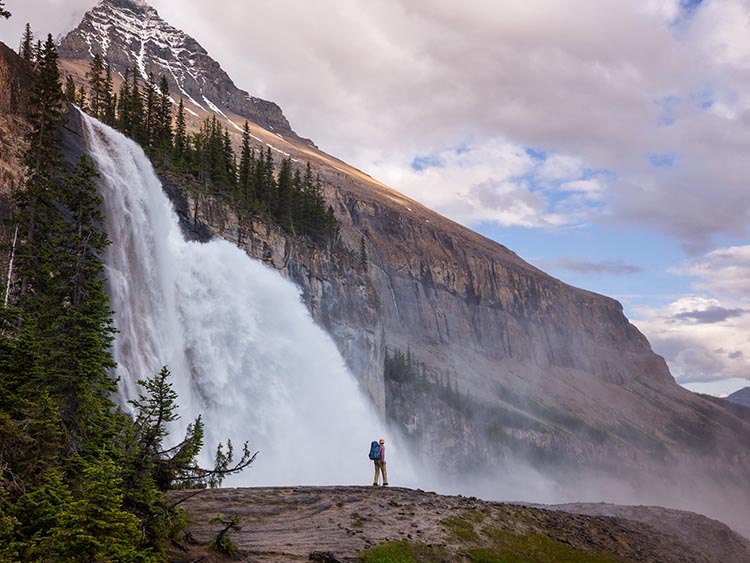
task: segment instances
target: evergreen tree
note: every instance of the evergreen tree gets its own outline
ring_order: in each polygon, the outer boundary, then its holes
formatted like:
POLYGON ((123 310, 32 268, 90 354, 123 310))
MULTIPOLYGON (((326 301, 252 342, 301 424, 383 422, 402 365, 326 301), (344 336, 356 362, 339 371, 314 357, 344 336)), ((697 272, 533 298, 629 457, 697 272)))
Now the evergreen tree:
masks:
POLYGON ((114 407, 110 397, 116 390, 115 383, 106 372, 115 365, 110 352, 114 331, 105 288, 104 267, 101 257, 109 242, 103 227, 102 203, 95 182, 96 172, 93 161, 87 155, 82 155, 73 173, 65 179, 63 192, 59 202, 65 206, 69 218, 60 229, 54 254, 58 284, 54 289, 61 306, 47 336, 50 347, 46 354, 47 362, 57 371, 53 387, 60 397, 62 419, 69 429, 69 439, 80 443, 84 432, 88 432, 87 441, 93 441, 95 437, 85 428, 97 427, 104 428, 108 412, 114 407))
POLYGON ((87 93, 85 87, 81 85, 76 96, 76 99, 75 103, 80 107, 82 111, 88 111, 87 100, 87 93))
POLYGON ((20 56, 26 61, 31 62, 34 60, 34 35, 32 31, 29 23, 26 23, 24 32, 21 40, 21 44, 19 52, 20 56))
POLYGON ((102 104, 101 113, 102 119, 107 125, 114 126, 116 121, 116 95, 114 92, 112 73, 111 67, 108 63, 105 67, 105 75, 103 83, 102 104))
POLYGON ((141 534, 138 518, 122 509, 123 500, 122 481, 117 475, 117 469, 111 459, 103 456, 100 460, 86 464, 75 501, 68 503, 60 517, 60 525, 54 529, 47 543, 47 547, 57 562, 66 563, 117 561, 123 563, 157 561, 146 553, 139 553, 138 548, 141 538, 141 534))
POLYGON ((325 228, 326 232, 326 237, 331 245, 335 245, 339 238, 340 234, 340 228, 332 206, 329 205, 326 214, 326 224, 325 228))
POLYGON ((274 163, 271 148, 267 146, 263 170, 262 182, 265 207, 265 212, 271 216, 274 203, 274 199, 276 188, 274 174, 274 163))
POLYGON ((277 182, 277 194, 275 199, 274 214, 277 221, 284 229, 291 229, 291 217, 293 190, 294 188, 291 158, 287 158, 282 161, 277 182))
POLYGON ((93 117, 100 119, 104 112, 104 80, 102 76, 104 65, 100 54, 96 53, 90 63, 90 67, 86 75, 89 85, 89 111, 93 117))
POLYGON ((8 19, 11 17, 11 13, 5 9, 4 8, 4 1, 0 0, 0 18, 8 19))
POLYGON ((163 367, 159 374, 139 382, 147 394, 130 401, 135 410, 135 447, 142 465, 136 469, 131 477, 131 482, 137 482, 143 472, 153 475, 160 490, 164 491, 174 488, 216 486, 228 475, 238 472, 247 467, 253 462, 256 454, 251 454, 245 442, 240 460, 234 464, 234 453, 230 441, 225 454, 221 443, 218 447, 215 468, 208 470, 199 467, 196 459, 203 445, 203 423, 200 416, 188 426, 185 437, 180 443, 170 448, 165 448, 164 441, 168 434, 168 425, 180 418, 177 412, 176 394, 169 379, 171 375, 167 368, 163 367))
POLYGON ((158 126, 158 119, 157 110, 158 106, 157 99, 157 88, 154 75, 151 71, 148 77, 148 81, 146 86, 145 105, 145 120, 144 122, 145 136, 142 143, 147 148, 156 146, 155 140, 158 126))
POLYGON ((360 242, 360 253, 359 264, 360 268, 364 271, 368 270, 369 263, 365 240, 364 235, 360 242))
POLYGON ((51 227, 61 220, 60 210, 55 207, 53 198, 59 187, 59 177, 62 160, 58 127, 62 124, 63 96, 58 68, 56 47, 50 33, 39 56, 30 97, 31 107, 29 118, 31 128, 24 157, 27 170, 26 189, 16 194, 16 202, 18 206, 25 239, 18 249, 19 268, 22 280, 21 296, 24 296, 33 284, 43 285, 49 282, 49 271, 45 263, 48 258, 48 250, 44 244, 36 245, 38 230, 51 227))
POLYGON ((144 118, 144 102, 139 83, 139 73, 137 68, 133 67, 131 71, 131 82, 128 100, 129 129, 126 133, 143 146, 148 146, 148 134, 144 118))
POLYGON ((160 157, 165 166, 172 151, 172 139, 173 135, 172 126, 172 103, 169 92, 169 86, 166 78, 163 74, 161 77, 159 88, 154 101, 154 116, 152 120, 152 146, 154 150, 154 154, 160 157))
POLYGON ((132 132, 131 105, 130 78, 130 68, 126 66, 119 94, 117 110, 117 127, 126 135, 130 135, 132 132))
POLYGON ((77 103, 77 92, 75 83, 72 75, 68 74, 66 78, 64 94, 66 100, 72 103, 77 103))
POLYGON ((175 135, 174 142, 174 155, 179 167, 185 159, 187 150, 187 139, 185 113, 184 102, 182 96, 179 103, 176 121, 175 135))

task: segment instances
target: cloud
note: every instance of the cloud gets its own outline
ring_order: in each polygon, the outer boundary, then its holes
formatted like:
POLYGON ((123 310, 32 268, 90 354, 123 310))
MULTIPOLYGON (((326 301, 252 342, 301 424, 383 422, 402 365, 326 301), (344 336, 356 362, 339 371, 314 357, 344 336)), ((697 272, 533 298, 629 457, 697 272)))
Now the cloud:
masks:
POLYGON ((701 324, 709 324, 718 323, 750 313, 750 309, 739 309, 741 308, 728 309, 717 306, 711 306, 703 310, 686 311, 676 314, 673 318, 677 320, 689 320, 701 324))
POLYGON ((600 261, 591 261, 583 260, 567 257, 559 258, 554 264, 558 267, 570 271, 582 274, 634 274, 642 271, 641 267, 618 261, 612 261, 608 260, 600 261))
POLYGON ((745 358, 750 356, 750 343, 746 336, 750 331, 750 316, 741 303, 725 302, 704 297, 690 296, 681 298, 664 307, 644 308, 636 309, 634 323, 649 339, 655 351, 665 357, 672 373, 679 383, 715 381, 732 378, 750 378, 750 369, 745 358))
POLYGON ((719 294, 750 298, 750 245, 718 248, 699 258, 685 261, 681 266, 670 270, 675 274, 694 277, 698 279, 694 288, 719 294))
POLYGON ((677 380, 682 383, 713 381, 735 377, 750 379, 750 368, 747 361, 750 355, 750 290, 750 246, 736 246, 713 250, 701 257, 685 261, 682 266, 671 270, 672 274, 695 277, 693 288, 705 294, 684 296, 663 307, 644 307, 636 309, 633 322, 646 334, 656 352, 664 356, 677 380))

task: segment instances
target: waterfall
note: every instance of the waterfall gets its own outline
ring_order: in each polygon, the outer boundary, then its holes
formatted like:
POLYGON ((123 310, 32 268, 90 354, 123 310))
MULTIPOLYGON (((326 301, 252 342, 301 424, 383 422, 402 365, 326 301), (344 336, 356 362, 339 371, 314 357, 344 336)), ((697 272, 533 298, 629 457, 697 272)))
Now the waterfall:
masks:
MULTIPOLYGON (((185 241, 175 213, 146 155, 133 141, 93 119, 83 115, 89 150, 98 166, 111 246, 105 258, 110 297, 117 329, 114 350, 122 403, 138 393, 137 380, 157 373, 164 364, 171 370, 174 389, 178 392, 182 428, 202 413, 206 431, 204 462, 208 464, 217 443, 230 437, 237 449, 246 439, 260 454, 250 469, 229 481, 230 485, 368 484, 373 467, 366 455, 370 441, 384 433, 384 425, 347 369, 332 339, 315 324, 301 300, 298 288, 275 271, 254 260, 229 242, 219 239, 204 243, 185 241)), ((411 480, 405 467, 401 467, 399 483, 411 480)))

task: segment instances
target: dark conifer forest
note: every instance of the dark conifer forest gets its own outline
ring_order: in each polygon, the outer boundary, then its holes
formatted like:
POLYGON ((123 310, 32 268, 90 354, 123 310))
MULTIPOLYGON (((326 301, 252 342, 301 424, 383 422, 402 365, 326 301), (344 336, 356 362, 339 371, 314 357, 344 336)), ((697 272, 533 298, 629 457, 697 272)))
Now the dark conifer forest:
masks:
POLYGON ((88 90, 84 93, 77 89, 71 76, 66 79, 65 94, 68 101, 77 104, 90 114, 135 140, 143 147, 159 171, 188 177, 186 184, 198 186, 203 190, 229 203, 237 210, 241 220, 259 216, 276 223, 290 235, 309 239, 315 244, 329 248, 338 244, 339 228, 332 207, 326 204, 320 179, 314 175, 310 164, 298 166, 289 155, 279 159, 272 147, 254 148, 249 124, 245 122, 237 155, 228 129, 214 114, 203 121, 198 131, 188 134, 184 102, 181 97, 174 112, 167 79, 162 75, 159 80, 152 74, 144 79, 136 68, 127 68, 118 94, 114 92, 111 70, 99 54, 95 54, 87 74, 88 90))

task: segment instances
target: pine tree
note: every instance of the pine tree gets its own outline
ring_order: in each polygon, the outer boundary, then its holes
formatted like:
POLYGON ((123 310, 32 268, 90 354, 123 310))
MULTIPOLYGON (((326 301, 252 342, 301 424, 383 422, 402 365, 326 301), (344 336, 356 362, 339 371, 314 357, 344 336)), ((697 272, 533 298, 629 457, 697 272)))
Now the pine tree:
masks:
POLYGON ((19 52, 20 56, 25 60, 29 62, 32 62, 34 58, 34 36, 29 23, 26 23, 24 33, 21 40, 21 44, 19 52))
POLYGON ((11 13, 8 11, 4 9, 4 4, 3 0, 0 0, 0 18, 8 19, 11 17, 11 13))

